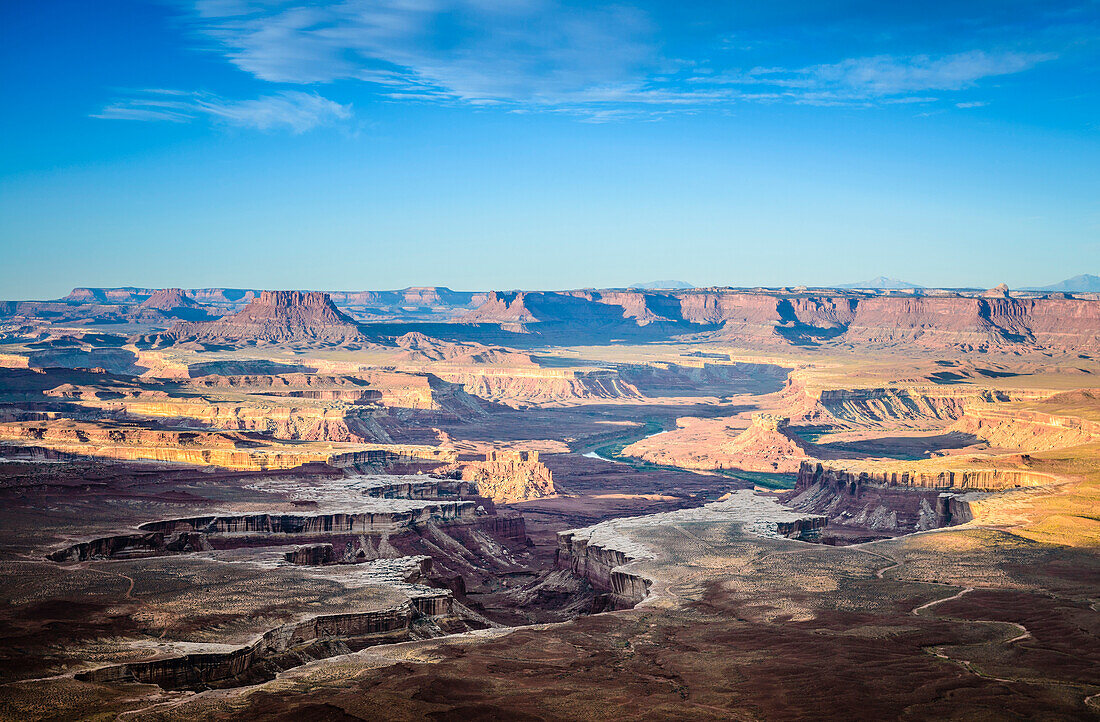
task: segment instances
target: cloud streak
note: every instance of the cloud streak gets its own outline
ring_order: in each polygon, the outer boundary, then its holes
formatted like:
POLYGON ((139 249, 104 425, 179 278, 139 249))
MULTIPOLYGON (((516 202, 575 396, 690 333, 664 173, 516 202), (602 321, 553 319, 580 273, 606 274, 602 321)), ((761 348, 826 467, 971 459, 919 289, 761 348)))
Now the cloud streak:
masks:
POLYGON ((156 89, 149 89, 110 104, 92 117, 116 120, 188 122, 203 117, 228 125, 265 131, 287 131, 298 135, 318 127, 331 125, 351 119, 353 113, 350 105, 343 105, 312 92, 286 91, 249 100, 230 100, 206 93, 156 89))
MULTIPOLYGON (((306 86, 361 82, 378 98, 392 101, 504 107, 509 110, 564 112, 594 122, 664 115, 710 107, 749 103, 783 103, 861 107, 937 102, 944 93, 951 104, 961 108, 987 79, 1022 73, 1057 56, 1053 53, 1018 50, 1009 39, 997 50, 970 49, 936 54, 867 54, 816 63, 753 66, 749 62, 759 45, 749 34, 716 27, 710 41, 690 44, 695 56, 673 57, 668 48, 668 31, 639 8, 625 4, 573 3, 565 0, 345 0, 179 0, 198 43, 261 82, 306 86), (721 40, 734 36, 740 39, 735 46, 721 40)), ((106 108, 101 116, 181 122, 203 115, 235 125, 300 132, 341 119, 350 109, 320 96, 291 91, 250 101, 205 100, 197 96, 181 104, 125 101, 106 108)))

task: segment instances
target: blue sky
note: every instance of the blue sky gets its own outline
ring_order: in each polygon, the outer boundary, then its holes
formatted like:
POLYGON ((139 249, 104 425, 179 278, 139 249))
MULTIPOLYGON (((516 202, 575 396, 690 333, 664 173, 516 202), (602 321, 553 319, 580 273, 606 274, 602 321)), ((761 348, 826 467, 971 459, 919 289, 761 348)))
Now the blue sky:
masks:
POLYGON ((444 0, 210 0, 147 2, 0 3, 0 69, 6 102, 0 121, 0 298, 56 298, 74 285, 213 286, 358 289, 440 284, 462 289, 614 286, 658 278, 680 278, 701 285, 819 285, 890 275, 926 285, 1033 285, 1100 268, 1100 2, 862 2, 713 3, 444 0))

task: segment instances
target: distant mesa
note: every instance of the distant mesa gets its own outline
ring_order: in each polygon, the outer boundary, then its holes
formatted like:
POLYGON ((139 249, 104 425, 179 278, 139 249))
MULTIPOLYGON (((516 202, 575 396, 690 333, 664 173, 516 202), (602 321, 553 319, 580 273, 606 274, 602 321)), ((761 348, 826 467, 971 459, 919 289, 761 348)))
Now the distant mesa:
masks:
POLYGON ((853 283, 839 285, 835 288, 850 289, 872 289, 889 290, 912 289, 920 289, 926 287, 903 280, 884 276, 880 276, 870 280, 853 283))
POLYGON ((171 311, 183 308, 190 309, 196 309, 202 306, 180 288, 169 288, 156 290, 151 296, 141 303, 139 307, 145 309, 154 309, 164 311, 171 311))
POLYGON ((328 294, 317 292, 285 291, 264 291, 239 312, 206 323, 178 323, 161 336, 169 339, 232 344, 245 343, 279 343, 312 342, 335 344, 366 342, 366 337, 357 323, 334 306, 328 294))
POLYGON ((987 290, 981 295, 988 298, 1008 298, 1010 295, 1010 290, 1006 283, 1002 283, 997 286, 987 290))
POLYGON ((186 321, 197 321, 209 319, 210 313, 208 307, 196 301, 179 288, 159 289, 137 306, 130 314, 131 318, 136 321, 154 321, 160 318, 174 318, 186 321))
POLYGON ((1093 292, 1100 293, 1100 276, 1089 274, 1081 274, 1051 285, 1030 288, 1026 290, 1072 293, 1088 293, 1093 292))
POLYGON ((694 285, 680 280, 659 280, 632 284, 627 288, 645 290, 684 290, 694 288, 694 285))

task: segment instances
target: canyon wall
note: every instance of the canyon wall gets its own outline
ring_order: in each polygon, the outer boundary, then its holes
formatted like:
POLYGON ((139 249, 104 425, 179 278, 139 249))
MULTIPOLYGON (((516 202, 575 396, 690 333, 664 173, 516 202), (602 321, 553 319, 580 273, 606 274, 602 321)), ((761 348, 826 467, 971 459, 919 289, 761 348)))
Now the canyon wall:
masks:
POLYGON ((979 507, 998 492, 1057 483, 1057 479, 1048 475, 1022 470, 982 469, 936 470, 897 470, 883 468, 881 462, 871 469, 843 469, 807 462, 802 464, 795 489, 784 496, 785 503, 794 508, 828 516, 830 534, 824 540, 829 543, 853 543, 958 524, 973 520, 979 507))
POLYGON ((998 390, 967 385, 963 386, 920 384, 915 385, 844 389, 823 389, 815 387, 805 373, 795 370, 790 376, 787 387, 783 392, 792 418, 803 422, 847 426, 887 426, 925 428, 938 425, 946 426, 963 416, 970 406, 1043 398, 1048 392, 1024 390, 998 390))
POLYGON ((1026 347, 1068 350, 1100 349, 1100 302, 1092 299, 984 297, 944 293, 933 295, 882 295, 824 290, 796 292, 725 289, 697 289, 682 291, 623 291, 515 292, 490 294, 480 307, 463 317, 463 321, 500 323, 522 331, 549 333, 557 326, 572 324, 579 330, 618 328, 621 332, 653 326, 683 333, 711 332, 713 339, 780 344, 812 344, 826 342, 844 345, 911 346, 968 350, 990 350, 1026 347))
POLYGON ((632 608, 648 596, 652 581, 619 568, 635 560, 628 553, 618 549, 591 542, 590 538, 575 531, 559 533, 555 562, 558 568, 568 569, 575 575, 586 580, 594 588, 610 594, 612 608, 632 608))
POLYGON ((91 457, 215 466, 238 470, 267 470, 290 469, 310 464, 322 464, 341 468, 354 467, 387 468, 401 466, 410 468, 456 462, 457 454, 452 450, 416 445, 357 445, 345 447, 323 445, 317 448, 282 445, 243 437, 234 432, 187 431, 146 428, 134 425, 68 421, 52 423, 23 422, 0 422, 0 442, 16 454, 47 454, 46 458, 91 457))
POLYGON ((1001 408, 988 404, 967 405, 965 413, 947 430, 970 434, 987 441, 990 445, 1022 451, 1043 451, 1089 443, 1100 439, 1100 422, 1069 416, 1054 415, 1031 410, 1015 408, 1001 408))
POLYGON ((208 652, 105 667, 76 674, 78 680, 99 683, 138 682, 157 685, 167 690, 194 690, 273 678, 280 669, 296 666, 308 661, 351 651, 348 642, 357 649, 376 644, 404 641, 411 637, 410 631, 418 606, 444 614, 449 613, 449 592, 429 593, 419 606, 414 599, 391 608, 354 613, 322 615, 272 629, 251 644, 228 652, 208 652))
POLYGON ((799 469, 796 490, 803 490, 814 484, 823 484, 832 488, 856 491, 864 485, 893 486, 945 490, 1000 491, 1014 488, 1040 486, 1056 483, 1058 479, 1046 474, 1022 470, 985 468, 943 469, 913 467, 906 469, 896 469, 905 462, 892 463, 888 469, 879 462, 864 464, 852 461, 843 469, 805 461, 799 469))

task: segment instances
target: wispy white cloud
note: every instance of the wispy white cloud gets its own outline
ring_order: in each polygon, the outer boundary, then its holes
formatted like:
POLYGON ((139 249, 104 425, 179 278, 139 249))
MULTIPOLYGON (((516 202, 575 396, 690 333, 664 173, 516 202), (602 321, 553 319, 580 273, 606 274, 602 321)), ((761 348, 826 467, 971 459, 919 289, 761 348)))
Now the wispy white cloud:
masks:
POLYGON ((1057 56, 1047 53, 1035 53, 970 51, 936 57, 925 55, 902 57, 886 55, 846 59, 836 63, 816 65, 793 69, 770 67, 758 67, 742 72, 692 78, 697 86, 720 84, 735 86, 771 86, 785 98, 795 102, 817 104, 853 104, 933 102, 938 98, 926 94, 935 91, 958 91, 973 88, 984 79, 1022 72, 1057 56))
POLYGON ((809 87, 834 87, 860 97, 881 97, 941 90, 951 91, 965 89, 986 78, 1019 73, 1055 56, 1047 54, 1010 52, 988 53, 981 50, 937 57, 923 55, 901 58, 885 55, 863 58, 846 59, 838 63, 813 66, 790 74, 797 83, 799 78, 809 87))
POLYGON ((308 84, 354 78, 470 102, 524 102, 554 104, 592 87, 633 80, 657 69, 660 58, 653 43, 655 30, 641 11, 625 6, 565 8, 555 0, 346 0, 302 6, 264 0, 198 0, 195 4, 195 27, 235 65, 259 79, 274 82, 308 84))
MULTIPOLYGON (((739 56, 751 57, 760 43, 741 33, 717 34, 717 57, 671 58, 666 55, 662 29, 641 10, 624 3, 566 4, 566 0, 280 0, 177 0, 186 4, 190 25, 203 44, 260 81, 304 86, 354 80, 374 85, 380 97, 395 101, 449 103, 570 112, 594 122, 738 103, 793 103, 806 105, 864 107, 903 103, 935 103, 945 93, 947 102, 966 102, 958 94, 976 89, 987 79, 1023 72, 1054 57, 1051 53, 1017 51, 1007 42, 1000 51, 974 50, 936 55, 872 55, 816 64, 729 70, 739 56)), ((244 101, 223 113, 203 111, 239 123, 273 123, 261 109, 244 101)), ((143 107, 117 107, 115 114, 167 116, 179 109, 143 107)))
POLYGON ((352 118, 351 105, 343 105, 312 92, 286 91, 247 100, 231 100, 205 93, 157 89, 143 90, 107 106, 93 117, 105 119, 184 122, 204 117, 235 126, 266 131, 283 130, 299 134, 320 126, 331 125, 352 118))

